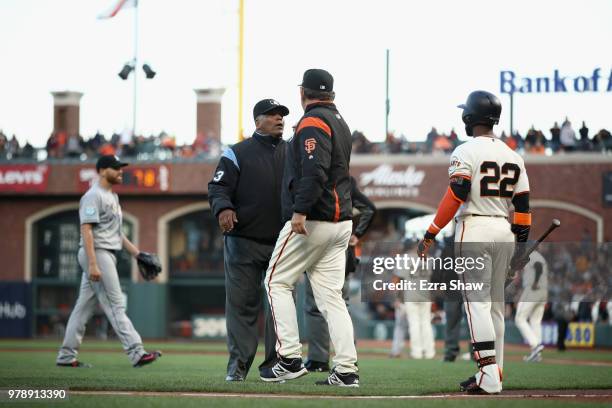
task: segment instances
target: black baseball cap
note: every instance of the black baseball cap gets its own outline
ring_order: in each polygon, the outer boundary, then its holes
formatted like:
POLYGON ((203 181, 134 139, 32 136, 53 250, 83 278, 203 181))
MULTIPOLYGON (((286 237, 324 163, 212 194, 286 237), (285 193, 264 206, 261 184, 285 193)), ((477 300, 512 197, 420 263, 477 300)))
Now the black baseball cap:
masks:
POLYGON ((287 116, 289 113, 289 109, 283 105, 282 105, 277 101, 273 99, 263 99, 256 104, 253 109, 253 114, 254 120, 258 116, 275 110, 279 111, 282 116, 287 116))
POLYGON ((100 157, 97 161, 96 166, 96 170, 98 171, 101 169, 112 168, 117 170, 128 165, 128 163, 122 163, 118 157, 114 155, 105 155, 100 157))
POLYGON ((321 69, 309 69, 304 72, 302 84, 301 82, 300 86, 312 90, 322 91, 329 92, 333 91, 333 84, 334 80, 332 75, 328 71, 321 69))

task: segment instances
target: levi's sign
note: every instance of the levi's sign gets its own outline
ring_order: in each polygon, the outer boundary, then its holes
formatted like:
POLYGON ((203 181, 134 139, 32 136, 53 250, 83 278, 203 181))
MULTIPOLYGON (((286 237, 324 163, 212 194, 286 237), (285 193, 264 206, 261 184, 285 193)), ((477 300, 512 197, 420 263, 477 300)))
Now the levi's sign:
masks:
POLYGON ((534 77, 520 76, 513 71, 500 71, 500 92, 509 94, 517 92, 520 93, 562 93, 575 92, 579 93, 590 92, 612 92, 612 68, 608 74, 602 72, 601 68, 595 68, 591 73, 583 75, 566 75, 555 69, 551 74, 534 77))

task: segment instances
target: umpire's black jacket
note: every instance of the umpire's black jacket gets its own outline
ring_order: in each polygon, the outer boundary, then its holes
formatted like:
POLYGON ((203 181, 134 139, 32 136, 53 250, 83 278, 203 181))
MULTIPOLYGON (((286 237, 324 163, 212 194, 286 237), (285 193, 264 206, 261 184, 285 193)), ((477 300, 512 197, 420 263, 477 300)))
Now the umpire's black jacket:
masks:
POLYGON ((270 245, 274 245, 282 226, 280 193, 283 171, 286 143, 280 138, 261 135, 256 132, 252 137, 236 144, 232 147, 225 150, 216 169, 212 181, 208 183, 209 200, 214 217, 218 217, 219 213, 225 209, 233 209, 236 213, 238 221, 227 235, 249 238, 270 245))
POLYGON ((282 195, 282 207, 283 221, 289 220, 294 212, 306 215, 308 220, 330 221, 335 222, 352 219, 351 192, 349 169, 351 150, 351 135, 350 130, 333 103, 320 102, 308 105, 303 116, 298 123, 295 134, 288 144, 282 195))

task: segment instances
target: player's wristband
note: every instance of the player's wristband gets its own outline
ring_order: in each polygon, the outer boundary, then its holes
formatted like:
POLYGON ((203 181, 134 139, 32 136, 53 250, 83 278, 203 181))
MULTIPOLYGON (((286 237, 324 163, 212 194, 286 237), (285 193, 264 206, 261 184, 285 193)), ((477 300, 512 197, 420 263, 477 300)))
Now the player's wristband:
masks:
POLYGON ((427 230, 424 235, 424 239, 434 239, 436 235, 436 234, 431 232, 428 230, 427 230))

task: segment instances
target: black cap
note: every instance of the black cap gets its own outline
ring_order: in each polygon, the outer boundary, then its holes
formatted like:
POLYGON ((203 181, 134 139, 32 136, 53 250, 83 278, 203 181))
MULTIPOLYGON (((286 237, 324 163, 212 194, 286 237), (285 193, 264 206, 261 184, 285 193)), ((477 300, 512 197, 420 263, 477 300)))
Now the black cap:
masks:
POLYGON ((118 157, 114 155, 104 155, 99 158, 96 164, 96 170, 98 171, 101 169, 112 168, 117 170, 128 165, 128 163, 122 163, 118 157))
POLYGON ((322 91, 329 92, 333 91, 333 77, 330 73, 325 70, 321 69, 310 69, 305 71, 303 76, 303 80, 300 85, 305 88, 312 90, 322 91))
POLYGON ((289 113, 289 109, 283 105, 282 105, 277 101, 273 99, 263 99, 256 104, 253 109, 253 114, 254 120, 258 116, 276 110, 283 116, 287 116, 289 113))

